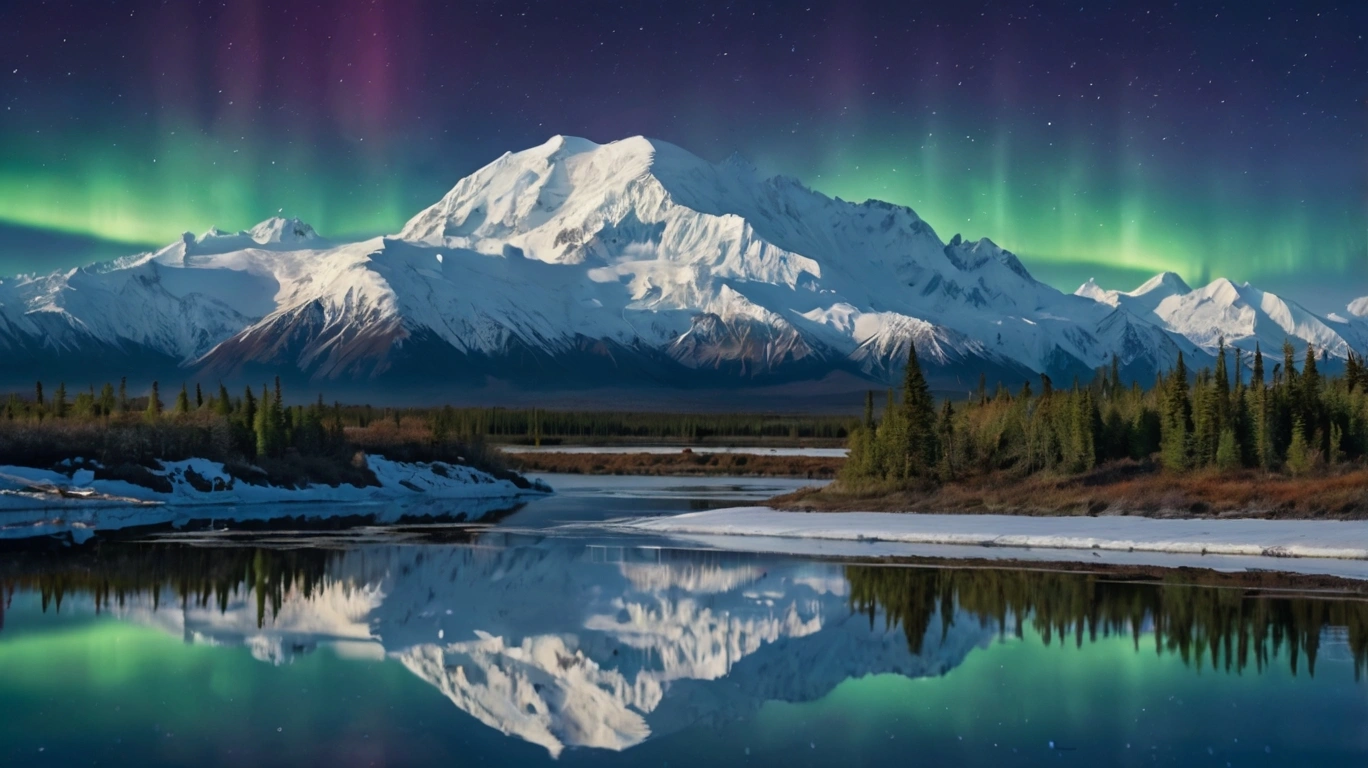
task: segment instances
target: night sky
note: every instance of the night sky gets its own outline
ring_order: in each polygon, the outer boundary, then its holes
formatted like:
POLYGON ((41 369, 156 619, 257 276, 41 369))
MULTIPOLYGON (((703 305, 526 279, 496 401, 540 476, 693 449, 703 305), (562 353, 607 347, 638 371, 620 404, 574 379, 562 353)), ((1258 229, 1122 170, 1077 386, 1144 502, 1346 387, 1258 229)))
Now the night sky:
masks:
POLYGON ((857 201, 873 197, 913 206, 941 235, 987 236, 1021 254, 1035 274, 1068 290, 1093 274, 1109 287, 1130 287, 1157 270, 1173 269, 1195 284, 1223 275, 1310 301, 1368 293, 1368 149, 1368 2, 883 2, 423 2, 412 0, 141 2, 8 0, 0 27, 0 274, 62 267, 171 241, 182 231, 244 228, 283 209, 336 238, 391 232, 479 165, 562 132, 604 141, 637 134, 668 140, 714 161, 738 151, 767 172, 791 174, 826 193, 857 201))

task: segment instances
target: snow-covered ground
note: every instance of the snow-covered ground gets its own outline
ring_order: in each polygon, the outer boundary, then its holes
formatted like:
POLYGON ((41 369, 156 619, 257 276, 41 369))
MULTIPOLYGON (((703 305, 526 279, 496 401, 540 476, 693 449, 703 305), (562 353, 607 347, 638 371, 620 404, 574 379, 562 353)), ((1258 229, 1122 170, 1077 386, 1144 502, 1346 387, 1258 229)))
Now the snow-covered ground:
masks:
POLYGON ((71 473, 22 467, 0 466, 0 538, 18 538, 69 532, 80 541, 96 531, 197 519, 207 516, 197 508, 216 505, 233 507, 233 519, 265 519, 281 516, 279 505, 303 502, 327 502, 336 513, 347 514, 338 505, 384 502, 397 510, 411 512, 429 502, 462 502, 460 509, 470 519, 514 504, 520 499, 543 495, 550 489, 527 490, 471 467, 440 463, 401 463, 373 456, 366 461, 381 485, 368 487, 315 485, 295 489, 247 483, 229 476, 221 464, 201 459, 162 463, 160 474, 172 485, 168 493, 118 480, 96 480, 92 469, 77 469, 71 473), (188 474, 200 476, 192 483, 188 474))
POLYGON ((1368 522, 1336 521, 1208 520, 1176 520, 1135 517, 1053 517, 871 513, 817 513, 783 512, 761 507, 723 509, 611 523, 613 530, 686 538, 692 542, 725 549, 850 557, 927 556, 1098 562, 1167 566, 1196 566, 1222 570, 1262 569, 1368 578, 1368 522))

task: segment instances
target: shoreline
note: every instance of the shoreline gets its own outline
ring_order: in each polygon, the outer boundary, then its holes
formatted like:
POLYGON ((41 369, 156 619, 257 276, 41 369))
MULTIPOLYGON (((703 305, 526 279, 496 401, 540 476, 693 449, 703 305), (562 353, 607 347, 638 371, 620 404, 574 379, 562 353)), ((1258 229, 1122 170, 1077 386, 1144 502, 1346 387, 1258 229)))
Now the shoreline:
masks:
POLYGON ((1358 466, 1296 477, 1253 470, 1196 472, 1176 475, 1164 472, 1153 464, 1127 461, 1105 465, 1079 475, 1034 474, 1023 477, 1000 473, 976 476, 925 489, 875 486, 847 491, 839 481, 821 488, 805 489, 772 498, 765 505, 783 511, 834 513, 867 512, 918 514, 1000 515, 1017 517, 1124 516, 1164 519, 1216 520, 1237 519, 1295 520, 1368 520, 1368 468, 1358 466))
POLYGON ((67 534, 78 544, 99 533, 153 525, 183 525, 199 519, 265 520, 288 517, 330 518, 351 516, 358 507, 378 506, 381 519, 438 512, 473 519, 554 492, 543 484, 524 480, 525 487, 468 466, 436 462, 399 462, 372 455, 367 462, 376 482, 370 485, 312 483, 298 487, 248 483, 232 476, 223 464, 202 459, 158 462, 161 468, 146 472, 157 484, 141 485, 119 479, 100 479, 90 464, 68 465, 65 471, 0 465, 0 541, 67 534))
POLYGON ((618 532, 667 536, 709 547, 792 554, 888 559, 902 557, 988 558, 993 560, 1066 561, 1117 565, 1301 572, 1368 580, 1368 524, 1347 521, 1168 519, 1114 516, 1039 517, 1008 515, 943 515, 866 512, 819 513, 778 511, 767 507, 737 507, 661 517, 616 521, 605 526, 618 532))

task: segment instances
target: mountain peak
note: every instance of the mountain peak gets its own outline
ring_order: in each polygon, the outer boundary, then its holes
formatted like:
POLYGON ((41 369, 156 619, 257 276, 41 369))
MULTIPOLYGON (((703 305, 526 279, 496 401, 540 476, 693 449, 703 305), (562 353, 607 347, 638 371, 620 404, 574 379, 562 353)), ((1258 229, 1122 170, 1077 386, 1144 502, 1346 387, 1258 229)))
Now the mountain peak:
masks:
POLYGON ((1097 301, 1104 301, 1108 292, 1098 284, 1094 278, 1090 277, 1086 282, 1081 285, 1075 290, 1074 295, 1091 299, 1097 301))
POLYGON ((1192 290, 1188 285, 1177 273, 1170 271, 1165 271, 1148 280, 1136 289, 1130 292, 1130 296, 1143 296, 1159 290, 1169 294, 1188 293, 1192 290))
POLYGON ((254 241, 260 244, 279 243, 300 243, 319 239, 316 231, 308 224, 295 217, 285 218, 277 216, 268 219, 259 223, 246 232, 254 241))

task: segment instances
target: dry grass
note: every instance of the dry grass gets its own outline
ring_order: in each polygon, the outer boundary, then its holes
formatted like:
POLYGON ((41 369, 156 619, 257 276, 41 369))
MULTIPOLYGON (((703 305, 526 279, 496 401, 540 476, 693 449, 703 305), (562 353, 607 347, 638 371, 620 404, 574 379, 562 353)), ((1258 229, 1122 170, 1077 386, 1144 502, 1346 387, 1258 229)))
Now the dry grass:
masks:
POLYGON ((686 450, 678 453, 593 454, 548 452, 509 455, 508 460, 523 471, 597 475, 714 476, 757 476, 820 479, 834 478, 845 460, 841 458, 709 453, 696 453, 686 450))
POLYGON ((1248 470, 1233 472, 1214 471, 1179 475, 1163 472, 1151 464, 1126 461, 1109 464, 1084 474, 1067 476, 1039 474, 1022 477, 1004 473, 977 476, 937 487, 913 488, 887 485, 850 488, 839 482, 822 489, 806 489, 769 500, 775 508, 815 511, 886 511, 938 513, 981 513, 1035 515, 1137 515, 1155 517, 1220 517, 1368 519, 1368 467, 1355 466, 1299 477, 1248 470))

